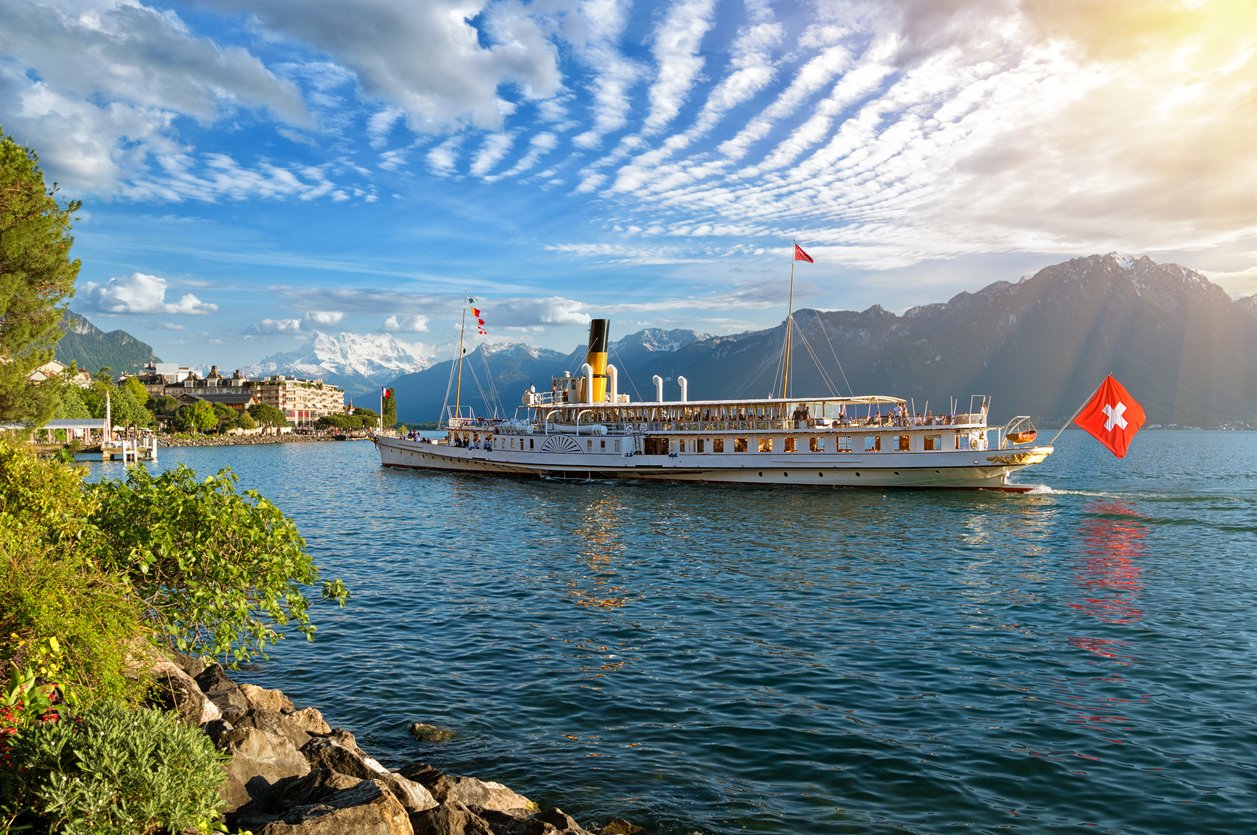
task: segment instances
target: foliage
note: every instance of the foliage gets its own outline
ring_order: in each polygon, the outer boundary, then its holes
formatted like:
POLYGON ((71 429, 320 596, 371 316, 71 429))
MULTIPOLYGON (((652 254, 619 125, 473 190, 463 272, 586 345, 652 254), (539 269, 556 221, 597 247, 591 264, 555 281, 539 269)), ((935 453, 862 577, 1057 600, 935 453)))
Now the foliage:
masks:
POLYGON ((259 403, 248 407, 248 412, 257 424, 264 427, 281 427, 288 425, 288 420, 282 411, 271 404, 259 403))
POLYGON ((154 422, 153 415, 146 406, 148 395, 142 384, 132 378, 125 380, 122 385, 115 385, 105 371, 104 375, 100 374, 95 376, 89 388, 83 392, 83 397, 94 417, 104 419, 107 409, 113 426, 151 427, 154 422))
POLYGON ((378 419, 374 416, 334 414, 336 415, 326 415, 318 419, 315 424, 316 428, 323 429, 336 429, 344 431, 362 431, 376 428, 378 419))
POLYGON ((130 708, 108 702, 79 714, 74 720, 39 723, 13 737, 12 752, 14 767, 0 789, 0 804, 8 821, 36 825, 54 832, 129 835, 134 833, 199 831, 204 833, 217 829, 222 804, 218 790, 225 777, 225 757, 200 729, 180 723, 172 714, 143 708, 130 708))
POLYGON ((0 601, 0 676, 17 667, 28 668, 41 677, 74 687, 88 702, 98 699, 139 699, 143 684, 127 676, 133 651, 143 646, 149 632, 127 582, 102 570, 91 556, 98 546, 98 532, 85 520, 95 509, 95 500, 83 491, 83 469, 37 459, 25 449, 0 442, 0 601))
MULTIPOLYGON (((90 519, 108 540, 100 556, 105 567, 127 575, 156 627, 181 651, 219 656, 235 665, 259 655, 266 657, 266 647, 283 637, 279 627, 290 625, 311 639, 314 632, 302 586, 317 582, 317 570, 294 523, 255 491, 235 492, 236 477, 229 469, 199 482, 191 469, 182 466, 155 477, 142 467, 131 468, 126 482, 106 481, 94 487, 101 504, 90 519)), ((324 583, 323 595, 343 604, 348 595, 341 582, 324 583)))
POLYGON ((216 427, 219 434, 223 434, 230 430, 238 427, 240 413, 229 407, 220 403, 212 403, 211 405, 217 420, 216 427))
POLYGON ((60 402, 53 416, 60 419, 90 419, 92 415, 79 386, 71 383, 66 383, 62 385, 60 402))
POLYGON ((35 369, 52 358, 61 333, 60 326, 64 302, 72 293, 80 262, 70 259, 72 215, 81 207, 75 200, 62 206, 56 199, 56 186, 47 189, 34 151, 19 146, 0 130, 0 355, 7 360, 0 363, 0 421, 25 421, 42 425, 53 413, 59 393, 58 387, 32 385, 26 378, 35 369))
POLYGON ((383 398, 382 413, 383 427, 392 427, 396 425, 397 421, 397 406, 396 399, 390 391, 389 395, 383 398))
POLYGON ((175 413, 175 426, 182 430, 201 433, 209 431, 218 425, 218 416, 212 405, 205 401, 199 399, 197 402, 179 407, 175 413))
POLYGON ((146 403, 146 408, 157 417, 168 418, 173 417, 180 405, 178 400, 171 396, 163 394, 158 396, 151 396, 146 403))

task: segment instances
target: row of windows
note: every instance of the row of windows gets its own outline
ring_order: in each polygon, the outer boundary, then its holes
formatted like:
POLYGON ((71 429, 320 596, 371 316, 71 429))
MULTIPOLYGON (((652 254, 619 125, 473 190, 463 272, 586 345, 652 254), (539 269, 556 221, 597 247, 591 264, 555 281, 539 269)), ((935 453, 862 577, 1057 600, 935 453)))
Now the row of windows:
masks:
MULTIPOLYGON (((837 452, 841 453, 857 451, 855 444, 859 440, 858 451, 875 452, 884 449, 911 450, 911 434, 855 436, 848 435, 826 436, 787 436, 782 439, 781 451, 792 453, 805 449, 814 453, 837 452)), ((700 453, 749 452, 752 440, 745 437, 715 438, 686 438, 676 441, 676 451, 683 453, 700 453)), ((586 438, 583 445, 588 452, 621 452, 620 440, 586 438)), ((497 443, 506 449, 533 450, 537 448, 535 437, 498 437, 497 443)), ((942 434, 922 435, 922 449, 927 452, 944 450, 942 434)), ((755 451, 763 453, 774 453, 774 439, 771 435, 754 439, 755 451)), ((954 449, 970 449, 978 446, 968 434, 956 433, 954 449)), ((660 454, 663 449, 647 449, 646 452, 660 454)), ((480 439, 478 434, 474 439, 478 446, 480 439)), ((662 439, 655 439, 662 445, 662 439)))

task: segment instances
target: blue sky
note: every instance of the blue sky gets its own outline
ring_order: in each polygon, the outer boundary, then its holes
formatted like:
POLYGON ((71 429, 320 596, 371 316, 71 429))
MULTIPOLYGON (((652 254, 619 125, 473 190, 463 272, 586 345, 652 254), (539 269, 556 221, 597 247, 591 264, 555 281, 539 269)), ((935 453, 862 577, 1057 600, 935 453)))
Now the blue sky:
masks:
POLYGON ((723 333, 773 325, 784 317, 792 238, 816 259, 796 270, 795 307, 906 310, 1076 256, 1119 250, 1200 269, 1235 296, 1257 293, 1257 47, 1257 5, 1250 0, 971 0, 662 0, 214 0, 161 4, 140 0, 17 0, 0 5, 0 128, 38 153, 47 178, 82 203, 74 253, 84 262, 72 309, 145 340, 167 361, 235 368, 296 346, 315 332, 392 335, 424 358, 447 359, 465 295, 479 296, 490 336, 567 350, 582 342, 589 317, 611 317, 613 339, 648 325, 723 333))

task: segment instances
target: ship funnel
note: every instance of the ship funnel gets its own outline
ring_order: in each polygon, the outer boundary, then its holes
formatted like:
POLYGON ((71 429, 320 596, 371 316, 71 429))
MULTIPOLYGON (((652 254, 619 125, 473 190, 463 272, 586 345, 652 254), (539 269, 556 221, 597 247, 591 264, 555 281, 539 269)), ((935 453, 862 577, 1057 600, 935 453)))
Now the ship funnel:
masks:
POLYGON ((591 319, 588 348, 586 361, 592 369, 592 391, 586 391, 585 402, 599 403, 605 402, 607 393, 607 378, 609 319, 591 319))

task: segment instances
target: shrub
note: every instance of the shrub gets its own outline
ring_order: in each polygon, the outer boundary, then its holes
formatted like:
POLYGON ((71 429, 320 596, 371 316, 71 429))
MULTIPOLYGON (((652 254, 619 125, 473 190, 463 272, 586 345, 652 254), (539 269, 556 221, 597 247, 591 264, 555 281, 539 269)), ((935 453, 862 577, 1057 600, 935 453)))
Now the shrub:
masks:
POLYGON ((86 521, 96 506, 82 487, 83 469, 39 460, 25 450, 0 443, 0 679, 8 678, 12 670, 26 667, 43 679, 67 684, 82 694, 85 703, 103 699, 139 700, 145 684, 127 676, 132 653, 146 645, 150 631, 144 624, 139 606, 125 580, 101 570, 91 555, 98 548, 98 534, 86 521))
MULTIPOLYGON (((266 658, 265 648, 284 636, 278 628, 288 624, 311 639, 314 632, 303 587, 318 580, 317 570, 293 521, 255 491, 235 492, 236 475, 227 470, 198 482, 194 472, 183 465, 155 477, 143 466, 130 469, 126 482, 106 481, 94 487, 100 504, 91 518, 105 540, 99 556, 103 567, 126 574, 150 617, 175 648, 185 652, 218 656, 233 666, 258 654, 266 658)), ((341 582, 324 583, 323 594, 343 604, 348 595, 341 582)))
POLYGON ((181 723, 170 714, 106 702, 69 720, 36 724, 12 738, 13 767, 0 784, 0 807, 10 824, 29 824, 70 835, 132 835, 160 830, 208 832, 218 827, 221 805, 218 789, 225 778, 225 757, 199 729, 181 723))

